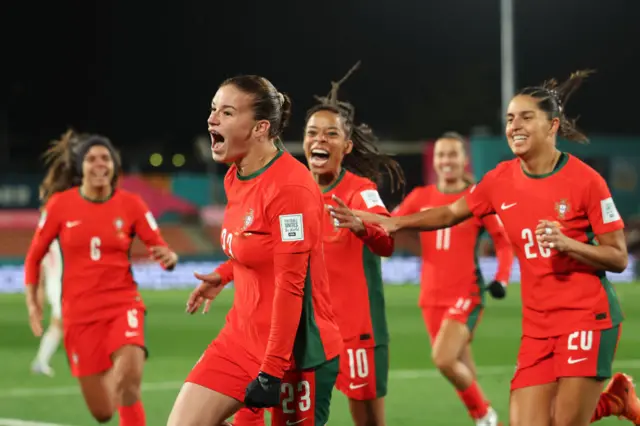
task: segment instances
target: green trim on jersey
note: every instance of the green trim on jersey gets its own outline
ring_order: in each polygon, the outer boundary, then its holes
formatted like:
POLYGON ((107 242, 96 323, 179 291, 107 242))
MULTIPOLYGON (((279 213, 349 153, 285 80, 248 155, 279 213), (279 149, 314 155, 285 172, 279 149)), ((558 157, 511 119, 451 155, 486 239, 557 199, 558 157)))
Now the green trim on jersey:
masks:
POLYGON ((480 307, 484 306, 485 302, 485 294, 487 290, 486 285, 480 266, 478 257, 478 253, 482 235, 486 231, 484 227, 481 227, 478 233, 474 249, 474 260, 476 280, 477 285, 480 297, 480 307))
POLYGON ((236 175, 239 180, 244 181, 250 180, 257 177, 267 170, 277 159, 281 157, 284 152, 279 147, 276 154, 276 155, 264 166, 255 172, 250 174, 246 176, 239 175, 239 170, 236 171, 236 175))
POLYGON ((300 320, 296 334, 293 349, 293 355, 298 369, 306 369, 315 367, 324 363, 327 361, 324 346, 321 338, 319 329, 315 319, 315 314, 313 304, 312 292, 311 271, 309 266, 306 274, 303 294, 302 309, 300 320))
POLYGON ((389 334, 385 310, 385 302, 381 268, 381 261, 380 256, 374 254, 367 246, 363 244, 362 264, 368 289, 369 312, 371 319, 374 341, 375 345, 387 345, 389 342, 389 334))
MULTIPOLYGON (((608 301, 610 318, 613 326, 615 326, 623 322, 624 318, 618 296, 617 295, 613 286, 606 276, 605 271, 599 270, 595 273, 599 277, 600 281, 606 292, 608 301)), ((587 240, 587 244, 597 246, 598 243, 595 239, 595 235, 590 225, 586 232, 587 240)))
POLYGON ((343 167, 341 167, 341 170, 338 176, 334 182, 330 184, 327 188, 323 189, 322 192, 323 194, 327 193, 332 190, 340 183, 344 176, 347 170, 343 167))
POLYGON ((543 174, 538 175, 529 173, 523 168, 521 163, 521 170, 527 177, 535 179, 542 179, 553 175, 560 171, 563 167, 567 164, 569 157, 566 153, 562 152, 561 153, 560 157, 554 168, 551 172, 543 174))
POLYGON ((78 191, 81 197, 82 198, 87 201, 96 204, 101 204, 106 202, 110 200, 114 195, 116 190, 112 190, 108 197, 104 199, 98 200, 91 199, 85 196, 85 195, 82 191, 82 189, 79 185, 78 190, 78 191))
POLYGON ((611 328, 600 331, 600 339, 598 351, 596 378, 600 380, 609 379, 612 375, 612 367, 620 335, 620 325, 618 324, 611 328))

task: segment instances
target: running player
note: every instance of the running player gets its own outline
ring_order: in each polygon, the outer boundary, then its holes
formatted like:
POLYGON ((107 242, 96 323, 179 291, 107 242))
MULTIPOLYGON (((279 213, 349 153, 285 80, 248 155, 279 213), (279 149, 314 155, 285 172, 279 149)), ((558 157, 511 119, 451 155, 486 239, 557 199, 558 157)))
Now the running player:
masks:
MULTIPOLYGON (((497 255, 498 267, 494 281, 487 287, 494 297, 503 298, 513 262, 513 252, 503 227, 496 215, 488 215, 480 219, 470 219, 453 227, 431 232, 420 232, 422 264, 420 306, 432 346, 432 356, 434 364, 453 385, 472 418, 479 425, 497 425, 497 414, 490 406, 476 380, 476 369, 471 350, 472 335, 483 311, 485 285, 478 266, 476 250, 481 233, 486 229, 492 238, 497 255)), ((449 204, 468 194, 473 178, 464 172, 468 162, 464 138, 455 132, 448 132, 436 141, 434 148, 434 168, 438 177, 437 184, 415 188, 394 211, 393 215, 402 216, 449 204)))
POLYGON ((58 348, 62 335, 61 305, 62 275, 62 259, 58 242, 55 239, 51 244, 48 251, 43 260, 41 266, 40 285, 38 291, 38 297, 40 301, 40 305, 43 306, 45 297, 51 309, 49 326, 40 339, 40 345, 36 356, 31 365, 31 371, 36 374, 42 374, 50 377, 54 377, 54 371, 50 365, 50 360, 58 348))
POLYGON ((500 164, 486 175, 467 195, 451 204, 411 215, 393 218, 377 217, 367 213, 358 213, 364 220, 380 223, 391 232, 401 229, 435 230, 450 227, 473 216, 482 217, 496 212, 500 217, 520 262, 522 281, 523 321, 522 337, 516 372, 511 382, 510 425, 584 425, 610 415, 621 416, 636 424, 640 424, 640 404, 630 377, 617 372, 602 393, 604 380, 612 376, 612 366, 623 317, 615 291, 605 275, 605 271, 620 272, 626 268, 628 259, 623 232, 623 223, 604 179, 582 161, 555 148, 557 135, 581 143, 588 140, 565 115, 567 101, 589 72, 576 72, 562 85, 552 80, 540 86, 525 88, 510 101, 507 115, 506 134, 509 145, 517 158, 500 164))
POLYGON ((145 426, 145 414, 140 398, 140 388, 143 366, 147 353, 144 337, 144 318, 146 310, 132 276, 129 249, 136 234, 149 248, 153 258, 165 268, 172 269, 178 260, 176 254, 169 250, 162 238, 154 218, 140 197, 116 187, 120 166, 120 159, 109 139, 98 135, 76 135, 68 131, 48 152, 49 169, 43 185, 46 204, 25 261, 26 298, 32 330, 37 337, 42 334, 42 308, 36 296, 41 262, 52 242, 57 238, 63 257, 62 315, 64 331, 64 343, 72 373, 78 380, 88 408, 97 422, 107 422, 118 408, 121 426, 145 426))
MULTIPOLYGON (((291 101, 262 76, 240 76, 223 81, 212 101, 208 125, 212 141, 213 161, 232 164, 225 177, 225 189, 228 199, 221 236, 222 248, 231 260, 235 288, 234 303, 226 319, 226 324, 195 365, 177 397, 168 421, 169 426, 214 425, 220 424, 244 406, 251 408, 273 407, 272 425, 282 426, 301 423, 321 426, 327 423, 332 389, 337 378, 342 341, 330 304, 328 281, 322 246, 322 236, 325 212, 321 193, 304 165, 280 148, 276 142, 290 115, 291 101)), ((205 300, 214 297, 219 290, 220 271, 205 275, 196 275, 202 282, 192 293, 187 304, 187 312, 195 312, 205 300)))

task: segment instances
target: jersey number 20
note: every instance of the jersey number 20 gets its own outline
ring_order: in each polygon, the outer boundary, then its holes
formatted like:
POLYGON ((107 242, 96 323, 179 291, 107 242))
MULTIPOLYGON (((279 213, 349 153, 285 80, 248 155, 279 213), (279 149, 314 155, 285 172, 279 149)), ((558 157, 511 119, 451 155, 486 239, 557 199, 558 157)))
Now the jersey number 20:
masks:
POLYGON ((527 259, 533 259, 538 257, 538 251, 540 255, 540 256, 546 258, 550 257, 551 253, 551 250, 542 246, 539 242, 536 244, 536 239, 533 232, 530 228, 524 228, 521 233, 522 239, 526 241, 524 247, 525 255, 527 259), (532 248, 537 245, 538 250, 532 248))

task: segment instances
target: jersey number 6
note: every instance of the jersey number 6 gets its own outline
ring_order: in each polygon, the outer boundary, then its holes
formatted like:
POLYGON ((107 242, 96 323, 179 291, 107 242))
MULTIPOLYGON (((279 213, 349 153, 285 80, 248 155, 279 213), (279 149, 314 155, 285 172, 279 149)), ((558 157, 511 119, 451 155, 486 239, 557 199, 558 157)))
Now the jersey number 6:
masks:
POLYGON ((100 245, 101 247, 101 241, 99 237, 92 237, 90 241, 90 257, 93 261, 97 261, 100 260, 101 256, 100 245))

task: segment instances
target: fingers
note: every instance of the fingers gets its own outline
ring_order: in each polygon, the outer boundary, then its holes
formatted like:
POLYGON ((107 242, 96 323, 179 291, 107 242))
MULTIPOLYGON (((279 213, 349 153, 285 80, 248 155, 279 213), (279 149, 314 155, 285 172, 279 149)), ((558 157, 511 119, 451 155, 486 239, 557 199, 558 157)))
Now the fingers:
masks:
POLYGON ((372 213, 364 211, 358 210, 353 210, 352 212, 353 214, 364 222, 378 224, 383 223, 386 218, 385 216, 379 215, 372 213))
POLYGON ((206 300, 204 304, 204 307, 202 313, 204 314, 208 313, 212 302, 212 300, 206 300))
POLYGON ((190 294, 190 295, 186 305, 186 312, 190 314, 194 314, 199 308, 202 304, 204 300, 204 298, 200 295, 199 291, 195 291, 190 294))
POLYGON ((213 272, 207 274, 203 274, 196 272, 194 272, 194 277, 199 280, 202 281, 206 282, 210 282, 215 280, 215 273, 213 272))
POLYGON ((337 196, 334 194, 333 196, 332 194, 332 199, 342 208, 348 210, 350 210, 346 203, 337 196))

